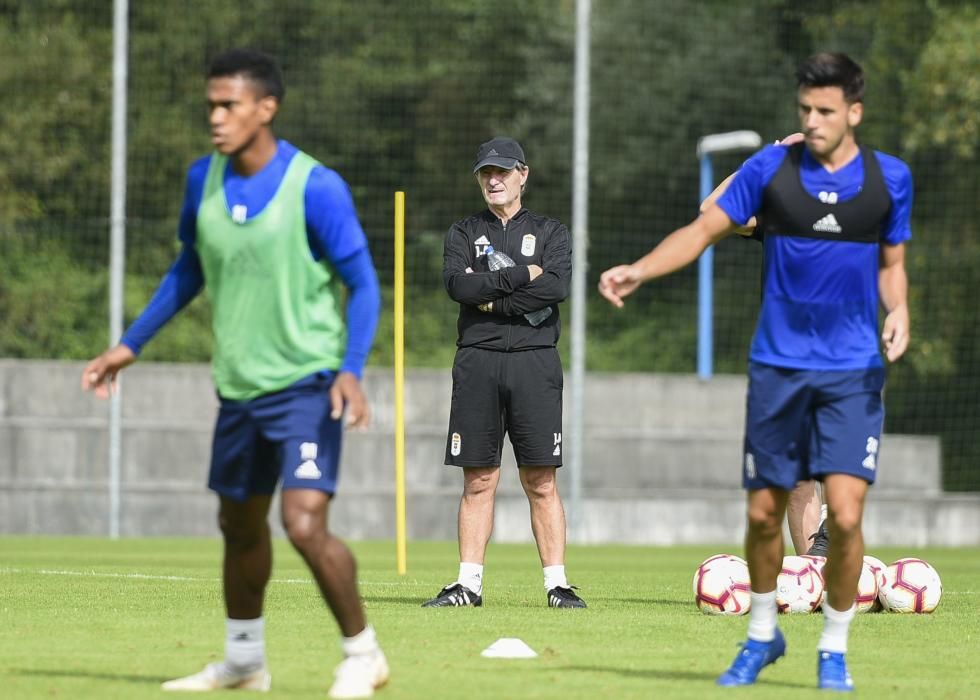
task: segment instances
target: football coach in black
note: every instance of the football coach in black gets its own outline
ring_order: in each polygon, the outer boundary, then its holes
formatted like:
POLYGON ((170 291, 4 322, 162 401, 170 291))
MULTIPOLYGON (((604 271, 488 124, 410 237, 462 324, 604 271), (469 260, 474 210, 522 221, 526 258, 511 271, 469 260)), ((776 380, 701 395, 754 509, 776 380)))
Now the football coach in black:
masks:
POLYGON ((423 606, 482 606, 484 557, 493 527, 495 492, 498 484, 504 434, 509 434, 519 469, 521 483, 529 501, 532 527, 544 573, 544 586, 550 607, 586 608, 567 581, 564 564, 566 529, 564 512, 556 481, 556 469, 562 465, 562 403, 563 373, 557 346, 560 330, 558 304, 568 296, 571 276, 571 248, 568 228, 557 220, 525 210, 521 201, 530 173, 522 146, 512 138, 498 137, 480 145, 473 169, 488 209, 453 224, 445 239, 443 273, 448 295, 459 304, 457 351, 454 362, 452 398, 445 464, 463 468, 463 489, 458 518, 460 562, 458 578, 423 606))

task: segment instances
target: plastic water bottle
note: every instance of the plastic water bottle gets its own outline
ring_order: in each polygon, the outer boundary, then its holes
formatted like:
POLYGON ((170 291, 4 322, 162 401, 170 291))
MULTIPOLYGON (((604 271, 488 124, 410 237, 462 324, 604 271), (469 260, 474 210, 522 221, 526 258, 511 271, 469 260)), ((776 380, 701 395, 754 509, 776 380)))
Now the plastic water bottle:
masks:
MULTIPOLYGON (((500 251, 495 250, 492 245, 486 247, 486 255, 489 268, 493 272, 501 269, 516 266, 515 262, 507 255, 500 251)), ((532 326, 538 326, 550 316, 553 312, 552 307, 548 306, 538 310, 524 314, 524 316, 532 326)))

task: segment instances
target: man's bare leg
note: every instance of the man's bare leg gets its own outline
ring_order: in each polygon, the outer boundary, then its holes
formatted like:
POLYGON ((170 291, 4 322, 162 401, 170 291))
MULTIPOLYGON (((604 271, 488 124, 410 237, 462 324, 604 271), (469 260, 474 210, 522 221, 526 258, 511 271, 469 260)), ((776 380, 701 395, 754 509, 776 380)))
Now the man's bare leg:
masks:
POLYGON ((815 480, 800 481, 790 493, 787 508, 787 522, 796 555, 806 554, 812 544, 811 538, 817 531, 822 520, 821 515, 822 500, 819 486, 815 480))
POLYGON ((353 555, 345 544, 328 530, 327 520, 330 494, 310 489, 289 489, 282 493, 282 515, 283 525, 291 544, 303 558, 312 573, 325 600, 345 637, 352 637, 365 630, 366 622, 356 583, 356 565, 353 555))
POLYGON ((521 466, 520 471, 521 482, 529 501, 531 525, 542 567, 564 565, 566 538, 566 520, 556 481, 556 468, 551 466, 537 467, 521 466))

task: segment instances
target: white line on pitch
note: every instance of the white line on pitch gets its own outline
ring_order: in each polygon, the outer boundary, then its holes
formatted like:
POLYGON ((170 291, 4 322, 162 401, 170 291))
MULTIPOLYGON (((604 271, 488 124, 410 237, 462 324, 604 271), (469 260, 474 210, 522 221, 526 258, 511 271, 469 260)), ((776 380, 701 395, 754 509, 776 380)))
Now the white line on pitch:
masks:
MULTIPOLYGON (((0 568, 0 574, 13 573, 26 573, 57 576, 70 576, 151 580, 199 582, 221 582, 220 578, 210 578, 164 575, 156 575, 136 573, 123 573, 109 572, 38 569, 0 568)), ((388 582, 359 580, 357 584, 371 586, 404 585, 426 585, 421 581, 394 581, 388 582)), ((269 583, 292 584, 313 584, 312 579, 288 579, 271 579, 269 583)))

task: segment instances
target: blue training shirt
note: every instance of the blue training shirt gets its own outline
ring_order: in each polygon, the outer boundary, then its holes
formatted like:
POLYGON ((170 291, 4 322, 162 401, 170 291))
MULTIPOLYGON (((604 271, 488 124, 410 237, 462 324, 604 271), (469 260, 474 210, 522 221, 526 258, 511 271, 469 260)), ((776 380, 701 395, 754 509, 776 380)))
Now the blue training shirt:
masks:
MULTIPOLYGON (((776 235, 764 237, 763 299, 749 357, 754 362, 793 369, 846 370, 882 366, 878 334, 879 283, 879 244, 897 245, 911 238, 910 220, 913 192, 911 173, 905 163, 898 158, 875 151, 892 204, 877 244, 776 235)), ((743 225, 762 208, 763 193, 788 154, 787 146, 767 146, 748 159, 717 203, 733 222, 743 225)), ((865 168, 861 154, 835 172, 828 171, 804 148, 800 166, 801 181, 805 191, 822 202, 843 202, 858 196, 863 185, 865 168)))
MULTIPOLYGON (((304 195, 307 234, 311 253, 315 260, 325 259, 333 266, 349 290, 346 312, 348 343, 340 371, 348 371, 360 377, 372 344, 378 320, 381 300, 377 276, 348 186, 336 171, 318 165, 311 172, 304 195)), ((203 271, 195 248, 198 214, 211 155, 195 161, 189 168, 185 195, 180 216, 178 236, 182 244, 181 252, 148 304, 120 340, 137 354, 159 329, 198 294, 204 285, 203 271)), ((249 177, 238 175, 229 164, 224 176, 224 189, 229 212, 243 206, 247 220, 259 214, 274 196, 290 162, 298 150, 287 141, 279 140, 276 155, 259 172, 249 177)))

